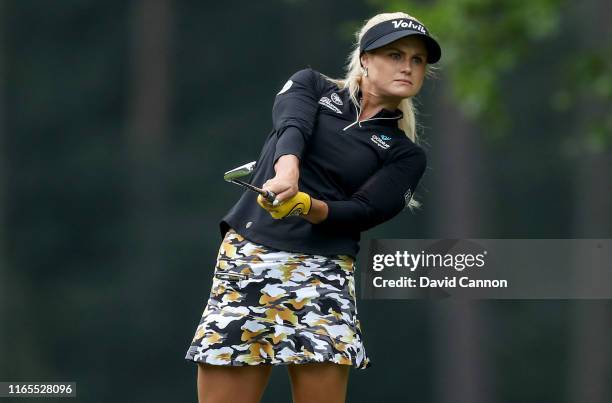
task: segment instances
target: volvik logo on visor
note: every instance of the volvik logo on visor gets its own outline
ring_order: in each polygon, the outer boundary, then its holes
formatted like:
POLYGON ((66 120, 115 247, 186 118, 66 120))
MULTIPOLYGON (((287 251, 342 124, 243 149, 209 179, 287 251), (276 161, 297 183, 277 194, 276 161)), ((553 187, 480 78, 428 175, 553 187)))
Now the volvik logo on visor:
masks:
POLYGON ((381 22, 371 27, 365 32, 360 40, 360 53, 376 49, 407 36, 417 35, 423 41, 427 49, 428 54, 427 59, 427 63, 436 63, 441 58, 441 49, 437 41, 431 37, 426 27, 415 19, 407 18, 399 18, 381 22))
POLYGON ((411 29, 416 30, 423 33, 424 34, 428 34, 427 31, 423 25, 416 22, 412 20, 394 20, 392 21, 391 21, 395 29, 396 28, 411 29))

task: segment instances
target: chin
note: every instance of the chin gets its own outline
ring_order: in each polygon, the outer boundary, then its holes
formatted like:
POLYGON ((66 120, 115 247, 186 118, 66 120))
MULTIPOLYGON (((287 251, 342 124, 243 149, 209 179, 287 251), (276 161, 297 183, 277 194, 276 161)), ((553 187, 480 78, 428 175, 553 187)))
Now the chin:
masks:
POLYGON ((397 89, 394 91, 390 91, 390 95, 394 96, 395 97, 404 99, 405 98, 411 97, 415 95, 415 91, 409 90, 398 91, 397 89))

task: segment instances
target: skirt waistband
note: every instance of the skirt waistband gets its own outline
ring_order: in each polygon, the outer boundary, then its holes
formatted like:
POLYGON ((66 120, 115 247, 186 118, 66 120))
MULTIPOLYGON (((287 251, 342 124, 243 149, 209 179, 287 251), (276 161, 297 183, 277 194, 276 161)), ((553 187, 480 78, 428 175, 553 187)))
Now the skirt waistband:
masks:
POLYGON ((345 271, 354 271, 355 267, 354 260, 350 255, 334 255, 328 256, 312 254, 305 254, 297 252, 284 251, 249 241, 231 227, 227 232, 221 245, 218 256, 218 260, 234 261, 248 263, 282 263, 286 264, 307 262, 308 263, 319 264, 334 263, 340 265, 345 271))

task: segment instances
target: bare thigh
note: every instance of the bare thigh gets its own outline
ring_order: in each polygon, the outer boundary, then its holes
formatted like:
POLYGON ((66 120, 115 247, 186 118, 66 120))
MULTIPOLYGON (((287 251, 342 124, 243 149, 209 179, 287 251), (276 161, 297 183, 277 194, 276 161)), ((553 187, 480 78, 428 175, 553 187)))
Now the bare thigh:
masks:
POLYGON ((288 371, 290 376, 293 399, 293 403, 309 403, 313 402, 322 403, 344 403, 346 398, 346 393, 348 382, 350 366, 331 363, 307 363, 303 364, 292 364, 288 365, 288 371))
POLYGON ((272 366, 268 364, 237 366, 224 366, 199 363, 197 380, 198 396, 199 403, 231 403, 235 402, 254 403, 259 403, 267 384, 272 370, 272 366))

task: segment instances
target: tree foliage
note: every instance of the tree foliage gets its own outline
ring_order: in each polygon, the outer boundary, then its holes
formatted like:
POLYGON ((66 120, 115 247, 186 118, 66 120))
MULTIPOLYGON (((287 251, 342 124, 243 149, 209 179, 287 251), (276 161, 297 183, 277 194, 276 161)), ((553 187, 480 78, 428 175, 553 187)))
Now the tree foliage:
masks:
MULTIPOLYGON (((416 17, 427 25, 440 42, 443 49, 441 68, 445 78, 449 79, 453 97, 457 104, 468 117, 481 120, 498 129, 508 129, 510 121, 504 102, 503 84, 506 77, 527 57, 539 51, 550 41, 562 34, 561 25, 575 29, 577 36, 583 31, 579 28, 590 21, 572 22, 572 15, 565 15, 567 2, 560 0, 535 0, 531 1, 511 0, 502 2, 491 0, 451 0, 428 2, 409 0, 369 0, 384 12, 403 11, 416 17)), ((581 100, 588 99, 591 105, 592 118, 579 131, 589 133, 587 142, 591 150, 602 150, 609 147, 612 140, 612 117, 609 113, 612 97, 612 79, 609 73, 612 63, 612 41, 607 37, 595 46, 587 49, 578 45, 568 47, 550 62, 552 74, 557 74, 557 89, 549 94, 550 107, 563 114, 575 107, 581 100)), ((500 133, 497 129, 488 133, 500 133)))

